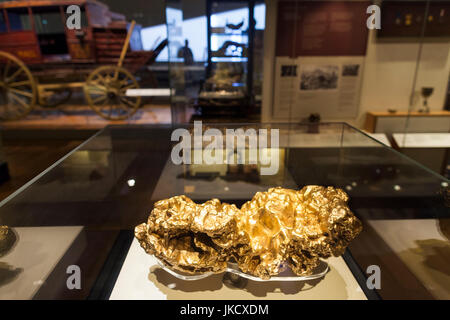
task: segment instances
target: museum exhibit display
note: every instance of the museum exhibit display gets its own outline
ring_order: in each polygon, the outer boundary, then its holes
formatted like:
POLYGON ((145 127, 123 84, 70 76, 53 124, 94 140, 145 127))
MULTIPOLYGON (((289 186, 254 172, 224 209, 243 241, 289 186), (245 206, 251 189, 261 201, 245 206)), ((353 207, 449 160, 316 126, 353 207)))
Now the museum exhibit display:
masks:
POLYGON ((1 20, 0 45, 0 63, 2 96, 0 120, 16 120, 25 117, 38 104, 42 107, 53 108, 65 103, 70 99, 73 90, 82 89, 87 103, 97 114, 108 120, 120 120, 130 118, 141 105, 141 96, 129 95, 129 91, 141 87, 136 79, 137 72, 147 65, 153 63, 167 42, 163 41, 153 50, 143 51, 140 28, 135 28, 135 21, 127 22, 124 15, 110 11, 107 5, 97 1, 82 0, 74 1, 44 1, 37 0, 28 2, 10 1, 0 3, 0 11, 5 18, 1 20), (81 18, 79 28, 71 27, 66 22, 75 11, 74 7, 78 8, 81 18))
POLYGON ((408 1, 406 4, 399 1, 382 1, 381 6, 382 15, 381 16, 381 22, 385 27, 378 32, 378 37, 383 38, 419 38, 423 36, 428 37, 446 37, 450 36, 450 21, 446 15, 450 9, 450 4, 446 1, 425 1, 408 1), (423 31, 424 22, 427 26, 423 31), (424 18, 424 12, 428 13, 424 18))
POLYGON ((149 217, 147 224, 143 223, 135 228, 135 235, 145 250, 159 258, 169 266, 186 273, 223 272, 230 260, 237 262, 239 269, 267 280, 288 268, 298 275, 311 275, 319 264, 319 258, 342 255, 349 242, 360 232, 361 224, 353 215, 346 205, 348 197, 342 190, 317 186, 305 186, 301 191, 273 187, 266 192, 259 192, 239 209, 233 205, 221 203, 219 199, 212 199, 198 206, 187 196, 178 196, 157 202, 149 217))
POLYGON ((364 120, 375 113, 387 113, 392 118, 400 114, 405 118, 391 121, 385 131, 384 127, 376 128, 377 132, 438 132, 449 132, 448 112, 445 108, 448 84, 449 66, 449 39, 450 7, 447 1, 343 1, 280 1, 266 2, 267 10, 264 49, 265 57, 262 114, 262 121, 306 121, 311 114, 319 113, 323 121, 343 121, 365 129, 364 120), (419 111, 424 117, 415 116, 419 111))
POLYGON ((254 7, 255 3, 250 1, 245 4, 239 1, 218 2, 214 1, 207 1, 208 50, 208 63, 206 80, 199 94, 199 104, 203 112, 212 112, 229 107, 233 111, 246 108, 252 95, 253 59, 253 42, 255 31, 255 24, 253 18, 254 7), (240 12, 237 14, 232 14, 233 9, 240 12), (226 12, 230 12, 226 18, 226 12))
POLYGON ((204 124, 200 130, 196 125, 108 126, 0 203, 0 221, 3 240, 10 231, 14 233, 14 244, 0 259, 2 265, 0 295, 2 299, 362 299, 447 299, 449 295, 446 254, 448 247, 449 181, 349 125, 341 123, 318 123, 312 133, 308 125, 270 124, 204 124), (223 133, 223 144, 228 139, 227 130, 247 135, 245 149, 226 149, 226 163, 189 162, 187 158, 179 158, 181 141, 190 136, 192 144, 182 144, 193 158, 207 159, 210 129, 223 133), (68 266, 78 266, 82 272, 81 289, 68 289, 68 266), (380 270, 381 286, 367 287, 367 280, 377 266, 380 270), (248 159, 257 150, 257 163, 236 162, 231 159, 248 159), (257 134, 258 149, 248 140, 253 128, 257 134), (180 139, 170 139, 175 131, 180 139), (195 144, 194 139, 202 139, 203 144, 195 144), (273 142, 264 145, 264 137, 273 142))
MULTIPOLYGON (((167 18, 169 31, 168 36, 169 42, 180 45, 185 44, 182 48, 169 55, 169 64, 173 74, 172 85, 178 92, 176 102, 171 104, 178 108, 180 99, 185 99, 185 108, 193 108, 196 116, 227 116, 233 118, 245 118, 259 114, 261 105, 263 72, 262 66, 265 20, 265 3, 261 1, 219 1, 207 0, 199 8, 200 13, 193 15, 190 2, 177 0, 170 0, 168 4, 167 18), (199 39, 193 39, 193 22, 203 18, 206 33, 199 35, 199 39), (197 45, 204 46, 204 54, 200 57, 194 53, 200 49, 193 44, 194 40, 197 45), (200 66, 203 61, 203 74, 201 78, 195 77, 195 72, 200 66)), ((172 115, 176 122, 185 122, 177 120, 178 116, 172 115)), ((179 113, 185 112, 183 108, 179 113)))
MULTIPOLYGON (((124 0, 0 0, 0 255, 0 300, 196 300, 197 307, 209 300, 253 301, 256 305, 270 300, 291 301, 298 311, 303 300, 450 300, 450 110, 450 0, 355 0, 124 0)), ((190 314, 175 308, 167 308, 168 313, 190 314)))

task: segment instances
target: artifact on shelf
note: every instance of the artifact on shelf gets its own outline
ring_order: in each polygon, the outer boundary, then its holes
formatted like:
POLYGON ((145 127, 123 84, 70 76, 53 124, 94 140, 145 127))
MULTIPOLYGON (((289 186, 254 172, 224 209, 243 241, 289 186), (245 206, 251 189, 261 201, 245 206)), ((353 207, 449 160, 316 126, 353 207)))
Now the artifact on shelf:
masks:
POLYGON ((343 190, 331 187, 313 186, 306 186, 299 191, 277 187, 264 192, 259 192, 239 209, 233 204, 222 203, 216 198, 201 204, 197 204, 184 195, 158 201, 155 205, 146 223, 138 225, 135 229, 135 235, 146 252, 155 256, 172 269, 192 274, 196 273, 211 272, 219 273, 225 271, 228 262, 236 262, 243 272, 265 279, 275 276, 289 267, 296 274, 300 276, 312 274, 322 258, 342 255, 347 245, 362 231, 362 224, 353 214, 347 206, 348 196, 343 190))
POLYGON ((212 51, 212 56, 215 57, 247 57, 248 49, 246 44, 240 43, 235 41, 227 40, 222 45, 218 50, 214 51, 212 51))
POLYGON ((199 94, 200 100, 207 100, 208 104, 212 104, 214 99, 219 99, 222 101, 226 101, 227 104, 235 102, 240 106, 241 102, 232 100, 245 98, 245 93, 242 87, 238 85, 242 84, 242 71, 238 68, 231 68, 226 64, 222 63, 218 63, 213 75, 205 81, 199 94))
POLYGON ((240 23, 236 24, 228 23, 228 22, 227 20, 226 27, 233 30, 239 30, 244 25, 244 21, 243 19, 240 23))
POLYGON ((434 90, 434 88, 432 87, 422 87, 421 90, 421 95, 423 98, 423 107, 420 109, 419 110, 420 113, 430 113, 430 109, 428 105, 428 99, 432 94, 434 90))

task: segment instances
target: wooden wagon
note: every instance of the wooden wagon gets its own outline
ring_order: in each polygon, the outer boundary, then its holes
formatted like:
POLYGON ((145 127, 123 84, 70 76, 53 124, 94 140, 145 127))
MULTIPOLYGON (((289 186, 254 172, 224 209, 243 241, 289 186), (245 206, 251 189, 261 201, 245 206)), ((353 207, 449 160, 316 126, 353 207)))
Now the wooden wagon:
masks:
POLYGON ((32 1, 13 1, 0 3, 0 119, 7 120, 22 118, 28 114, 37 103, 43 106, 55 106, 67 101, 75 88, 82 88, 87 102, 95 112, 106 119, 117 120, 128 118, 136 112, 141 102, 141 97, 126 94, 128 90, 140 87, 134 75, 136 71, 155 60, 167 43, 166 39, 153 51, 143 51, 139 28, 135 26, 134 20, 128 24, 123 15, 111 12, 107 6, 95 0, 34 0, 32 1), (75 4, 79 9, 81 24, 74 29, 67 22, 74 12, 66 9, 75 4))

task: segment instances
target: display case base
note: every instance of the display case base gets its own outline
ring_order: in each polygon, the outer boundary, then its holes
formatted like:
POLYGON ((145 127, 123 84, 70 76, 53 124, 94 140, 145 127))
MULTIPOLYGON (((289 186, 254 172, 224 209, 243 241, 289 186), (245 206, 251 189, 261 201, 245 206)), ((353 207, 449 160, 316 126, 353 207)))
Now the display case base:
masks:
POLYGON ((305 281, 255 281, 247 279, 240 284, 226 278, 229 273, 221 274, 214 274, 208 277, 194 281, 181 280, 167 272, 158 264, 158 260, 152 256, 145 253, 136 239, 134 239, 110 296, 111 300, 123 299, 150 300, 181 299, 204 300, 222 300, 285 299, 301 300, 318 299, 367 299, 347 265, 341 257, 334 257, 327 259, 329 270, 323 278, 305 281))

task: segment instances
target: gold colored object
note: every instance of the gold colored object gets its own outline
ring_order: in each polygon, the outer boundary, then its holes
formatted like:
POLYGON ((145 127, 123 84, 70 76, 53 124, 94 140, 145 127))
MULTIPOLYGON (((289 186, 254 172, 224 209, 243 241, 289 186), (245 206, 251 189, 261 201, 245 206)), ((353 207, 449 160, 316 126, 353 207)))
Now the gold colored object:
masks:
POLYGON ((16 236, 8 226, 0 226, 0 257, 7 253, 11 248, 16 240, 16 236))
POLYGON ((8 239, 8 235, 10 231, 10 230, 8 226, 0 226, 0 242, 6 241, 7 237, 8 239))
POLYGON ((188 273, 211 272, 224 272, 228 261, 236 261, 241 271, 266 279, 278 274, 289 266, 296 275, 311 275, 319 263, 319 258, 342 255, 347 245, 362 231, 362 224, 347 207, 348 196, 344 191, 332 187, 306 186, 299 191, 279 187, 256 193, 252 200, 247 202, 239 209, 234 205, 220 202, 217 198, 198 205, 184 195, 162 200, 157 202, 146 223, 139 225, 135 228, 135 235, 146 252, 154 255, 171 268, 188 273))

